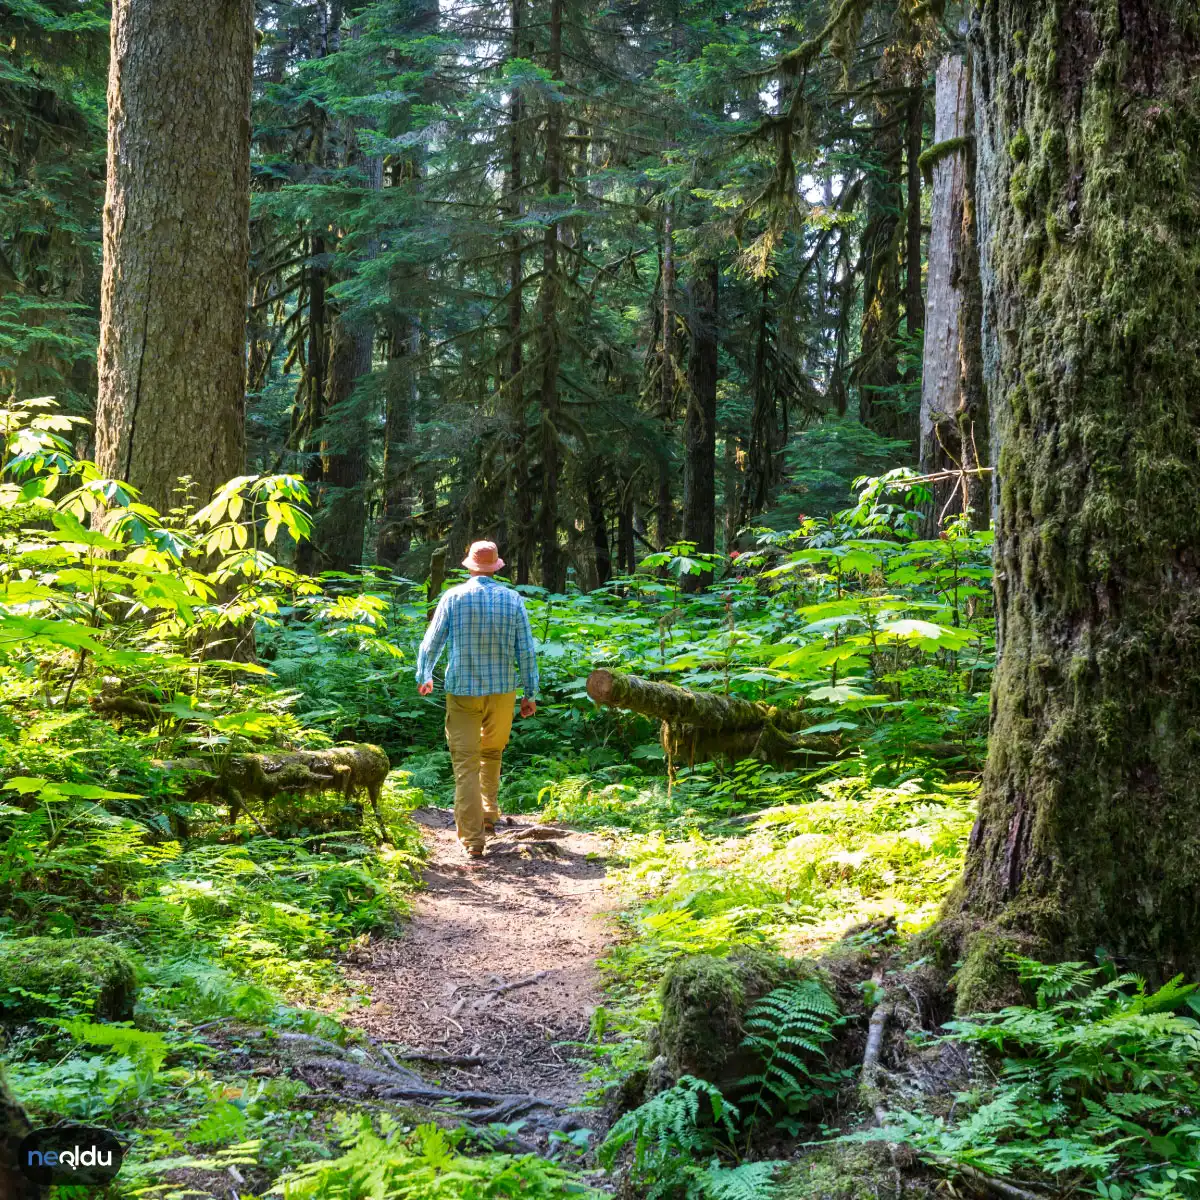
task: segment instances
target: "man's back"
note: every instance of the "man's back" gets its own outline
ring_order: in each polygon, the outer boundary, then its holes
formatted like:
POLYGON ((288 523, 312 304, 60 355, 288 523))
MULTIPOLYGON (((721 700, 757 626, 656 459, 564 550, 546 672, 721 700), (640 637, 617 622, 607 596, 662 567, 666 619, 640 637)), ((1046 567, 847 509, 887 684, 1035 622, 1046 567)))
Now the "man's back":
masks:
POLYGON ((496 695, 516 691, 517 679, 515 664, 519 663, 526 697, 536 695, 538 681, 532 634, 523 600, 518 593, 488 576, 475 576, 443 593, 421 647, 417 676, 422 680, 431 677, 433 666, 448 642, 449 652, 445 684, 448 694, 464 696, 496 695))

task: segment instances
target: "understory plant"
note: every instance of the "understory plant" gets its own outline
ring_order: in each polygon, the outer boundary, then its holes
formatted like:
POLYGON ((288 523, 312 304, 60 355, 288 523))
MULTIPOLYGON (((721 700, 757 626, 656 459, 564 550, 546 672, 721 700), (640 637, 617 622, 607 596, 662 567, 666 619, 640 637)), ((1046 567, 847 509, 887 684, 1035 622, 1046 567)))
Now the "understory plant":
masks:
POLYGON ((1176 978, 1153 990, 1139 976, 1077 962, 1049 965, 1016 956, 1011 960, 1022 982, 1034 993, 1034 1002, 951 1022, 937 1041, 962 1044, 981 1052, 983 1068, 978 1086, 958 1096, 950 1115, 903 1109, 890 1110, 883 1128, 854 1137, 911 1145, 923 1159, 947 1169, 963 1168, 1071 1193, 1087 1192, 1109 1200, 1195 1200, 1200 1194, 1200 1008, 1195 985, 1176 978))

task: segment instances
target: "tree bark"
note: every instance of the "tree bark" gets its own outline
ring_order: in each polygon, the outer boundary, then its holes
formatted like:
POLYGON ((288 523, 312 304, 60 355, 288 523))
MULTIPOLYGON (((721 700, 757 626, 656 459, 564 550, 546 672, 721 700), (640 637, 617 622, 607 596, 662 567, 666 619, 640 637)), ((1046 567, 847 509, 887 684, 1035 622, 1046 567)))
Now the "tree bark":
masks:
POLYGON ((399 316, 394 320, 388 343, 388 357, 384 382, 384 439, 382 501, 376 549, 376 562, 383 567, 395 568, 411 548, 413 503, 411 461, 410 457, 415 412, 418 398, 416 362, 420 349, 420 322, 415 316, 399 316))
MULTIPOLYGON (((325 419, 325 398, 328 352, 326 295, 325 242, 320 235, 314 234, 310 240, 310 258, 308 266, 308 355, 298 388, 296 421, 293 436, 295 449, 307 453, 303 474, 312 505, 315 509, 323 471, 319 450, 318 432, 325 419)), ((308 539, 298 544, 296 560, 298 570, 309 575, 317 569, 314 539, 308 539)))
POLYGON ((675 418, 679 378, 675 296, 677 276, 674 254, 672 211, 668 206, 664 216, 662 251, 661 355, 658 411, 663 430, 663 449, 658 461, 656 505, 656 534, 660 548, 665 548, 676 540, 673 488, 673 464, 670 449, 675 418))
POLYGON ((976 471, 986 463, 987 421, 980 346, 981 304, 974 193, 975 150, 967 134, 972 116, 969 67, 960 55, 949 55, 938 66, 936 76, 931 218, 928 260, 928 296, 920 418, 920 465, 924 475, 960 470, 961 476, 932 484, 933 501, 926 525, 926 534, 935 535, 942 520, 955 517, 970 508, 974 526, 987 528, 989 513, 985 477, 976 471))
POLYGON ((626 575, 632 575, 636 569, 636 555, 634 514, 633 479, 620 478, 619 483, 617 526, 617 547, 619 570, 626 575))
MULTIPOLYGON (((718 308, 719 266, 715 260, 697 264, 690 288, 689 327, 688 390, 684 437, 685 444, 683 522, 683 539, 694 544, 700 552, 710 553, 715 550, 716 509, 715 492, 716 410, 718 370, 718 308)), ((696 592, 711 581, 711 573, 686 575, 683 582, 685 591, 696 592)))
POLYGON ((108 97, 109 127, 97 414, 97 459, 102 473, 140 487, 144 501, 162 510, 170 507, 179 476, 191 476, 199 502, 206 503, 217 486, 243 471, 246 294, 249 246, 249 119, 254 37, 253 0, 217 0, 203 7, 185 0, 117 0, 113 7, 108 97))
POLYGON ((745 469, 735 524, 740 529, 751 516, 761 513, 767 507, 775 479, 781 440, 777 407, 777 382, 772 376, 769 348, 774 316, 772 311, 770 277, 765 275, 760 285, 753 376, 753 402, 745 469))
POLYGON ((989 755, 963 882, 947 913, 981 932, 967 943, 966 976, 995 952, 996 935, 1010 932, 1042 954, 1088 958, 1099 948, 1153 976, 1200 973, 1200 778, 1195 767, 1200 724, 1200 330, 1200 255, 1194 234, 1200 220, 1200 92, 1200 33, 1192 0, 1073 0, 1050 10, 1034 0, 991 0, 980 9, 975 76, 987 386, 1002 427, 1003 454, 996 547, 996 597, 1001 650, 992 696, 989 755))
MULTIPOLYGON (((516 518, 510 526, 508 554, 515 564, 515 579, 518 584, 529 584, 533 549, 534 513, 533 494, 530 484, 528 436, 524 379, 524 309, 523 232, 514 226, 508 237, 509 289, 507 308, 507 361, 504 374, 508 411, 511 415, 512 491, 516 518)), ((516 225, 523 212, 524 167, 522 129, 526 114, 525 100, 521 88, 514 87, 509 99, 508 125, 509 157, 506 206, 506 217, 516 225)), ((511 57, 515 59, 523 55, 525 0, 511 0, 511 57)))

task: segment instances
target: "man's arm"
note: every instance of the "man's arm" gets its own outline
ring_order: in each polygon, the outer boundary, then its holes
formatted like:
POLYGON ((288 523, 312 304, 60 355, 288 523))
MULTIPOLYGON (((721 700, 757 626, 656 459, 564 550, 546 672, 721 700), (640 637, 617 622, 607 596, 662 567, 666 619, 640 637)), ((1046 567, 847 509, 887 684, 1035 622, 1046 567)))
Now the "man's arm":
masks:
POLYGON ((534 640, 528 614, 523 600, 518 595, 518 614, 516 644, 516 657, 526 701, 536 700, 539 684, 539 677, 534 640))
POLYGON ((416 671, 416 677, 419 688, 432 687, 433 670, 447 643, 450 631, 449 610, 449 592, 440 599, 420 646, 416 671))

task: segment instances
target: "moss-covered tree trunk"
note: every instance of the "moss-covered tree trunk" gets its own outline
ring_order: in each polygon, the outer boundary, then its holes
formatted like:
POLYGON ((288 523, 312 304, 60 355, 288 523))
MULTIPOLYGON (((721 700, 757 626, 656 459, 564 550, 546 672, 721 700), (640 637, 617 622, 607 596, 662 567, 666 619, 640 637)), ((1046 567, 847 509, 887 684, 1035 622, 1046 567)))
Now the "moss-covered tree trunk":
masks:
MULTIPOLYGON (((986 372, 1001 439, 996 585, 1001 652, 993 693, 989 757, 963 884, 950 909, 970 926, 1012 930, 1042 952, 1085 957, 1101 948, 1141 971, 1200 973, 1200 369, 1200 13, 1193 0, 987 0, 980 6, 975 68, 986 372)), ((971 958, 987 956, 987 937, 970 944, 971 958)))
POLYGON ((97 459, 104 474, 139 486, 147 503, 166 510, 180 475, 192 477, 199 501, 206 503, 215 487, 243 470, 244 339, 249 243, 250 100, 254 30, 253 0, 216 0, 201 6, 189 0, 119 0, 113 6, 108 104, 109 128, 97 414, 97 459))

